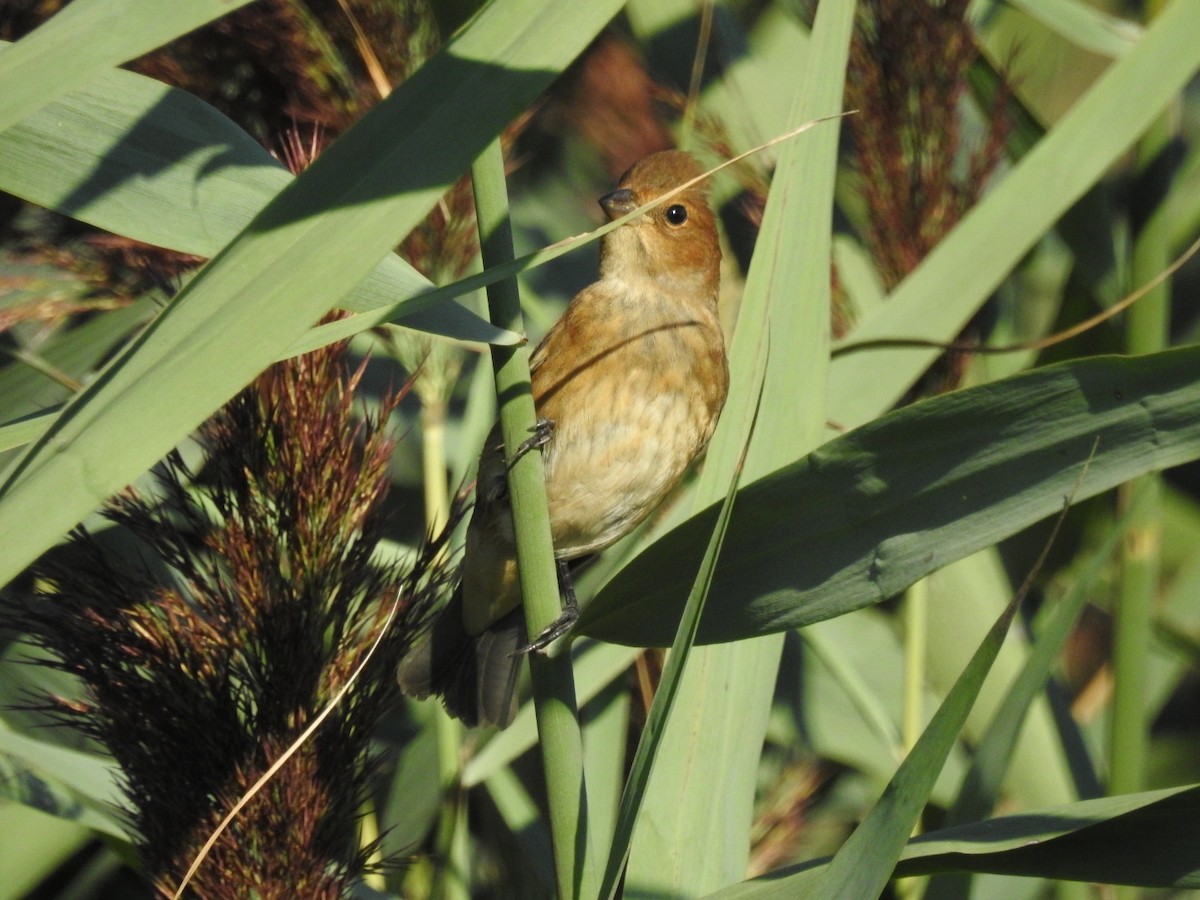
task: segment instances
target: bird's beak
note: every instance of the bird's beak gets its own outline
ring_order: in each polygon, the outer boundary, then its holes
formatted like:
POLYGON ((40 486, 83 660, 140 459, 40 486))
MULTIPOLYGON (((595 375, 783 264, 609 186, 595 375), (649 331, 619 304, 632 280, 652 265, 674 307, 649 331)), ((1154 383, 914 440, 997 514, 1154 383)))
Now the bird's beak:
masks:
POLYGON ((600 198, 599 202, 611 222, 635 209, 637 205, 632 191, 626 188, 622 188, 614 191, 600 198))

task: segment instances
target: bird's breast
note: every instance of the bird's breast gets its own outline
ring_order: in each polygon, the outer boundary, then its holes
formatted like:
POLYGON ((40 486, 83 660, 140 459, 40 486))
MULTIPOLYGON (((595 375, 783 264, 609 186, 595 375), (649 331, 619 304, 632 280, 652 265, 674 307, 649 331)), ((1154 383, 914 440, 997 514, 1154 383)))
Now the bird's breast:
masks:
MULTIPOLYGON (((564 375, 556 382, 535 378, 535 398, 539 398, 539 414, 555 422, 555 435, 545 454, 548 502, 555 546, 559 555, 567 558, 598 551, 628 533, 660 504, 709 441, 728 387, 723 341, 715 316, 678 315, 646 322, 642 328, 605 328, 604 338, 566 351, 575 364, 559 368, 564 375)), ((564 359, 561 348, 549 347, 546 359, 564 359)))

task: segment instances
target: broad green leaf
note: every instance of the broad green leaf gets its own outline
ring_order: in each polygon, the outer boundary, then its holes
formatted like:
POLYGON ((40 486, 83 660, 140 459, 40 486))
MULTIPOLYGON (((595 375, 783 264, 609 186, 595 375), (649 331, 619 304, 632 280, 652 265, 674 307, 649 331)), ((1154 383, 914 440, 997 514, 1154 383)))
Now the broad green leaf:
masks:
MULTIPOLYGON (((0 189, 38 205, 125 237, 200 257, 212 257, 250 223, 254 216, 295 179, 276 159, 226 116, 189 93, 124 70, 110 69, 0 135, 0 189)), ((394 304, 432 289, 432 284, 399 257, 389 254, 339 305, 356 313, 394 304)), ((518 337, 491 325, 453 302, 406 312, 402 304, 393 317, 406 326, 464 340, 510 344, 518 337)))
POLYGON ((1079 573, 1068 591, 1043 618, 1043 626, 1039 631, 1026 663, 1011 686, 1003 703, 977 746, 974 760, 954 805, 948 812, 947 826, 985 818, 998 797, 1001 780, 1032 702, 1044 686, 1083 609, 1092 596, 1092 590, 1119 544, 1129 520, 1128 509, 1121 521, 1113 526, 1079 573))
MULTIPOLYGON (((757 364, 767 358, 761 394, 761 428, 751 442, 746 460, 747 480, 786 463, 821 440, 825 418, 823 404, 828 356, 829 279, 832 212, 838 133, 835 123, 824 123, 781 147, 730 350, 731 391, 695 491, 698 504, 723 497, 748 439, 749 411, 759 403, 757 364)), ((700 649, 693 653, 659 752, 664 764, 657 765, 634 836, 626 880, 627 896, 690 896, 742 878, 748 861, 758 763, 775 686, 782 638, 700 649)), ((820 3, 809 41, 797 28, 782 31, 793 54, 778 53, 776 77, 791 89, 785 103, 791 126, 840 112, 854 8, 853 2, 820 3)), ((700 558, 692 555, 686 564, 674 559, 669 566, 690 583, 700 558)), ((777 106, 765 103, 751 112, 769 119, 777 106)), ((712 528, 693 547, 704 547, 712 528)), ((725 600, 714 590, 711 603, 725 600)))
POLYGON ((571 7, 547 0, 494 0, 435 57, 362 119, 259 213, 241 234, 202 269, 149 328, 107 367, 98 379, 68 404, 50 430, 5 475, 0 490, 0 531, 7 549, 0 567, 0 583, 6 583, 70 527, 146 469, 303 334, 319 316, 349 293, 424 215, 483 147, 567 65, 620 7, 616 0, 571 7))
MULTIPOLYGON (((960 871, 982 872, 1075 881, 1171 888, 1200 888, 1200 786, 1194 785, 1079 802, 1019 815, 1005 816, 928 834, 909 842, 894 873, 898 877, 960 871)), ((712 900, 752 900, 804 896, 816 885, 829 860, 821 860, 777 871, 709 895, 712 900), (784 882, 802 872, 806 878, 784 882)))
MULTIPOLYGON (((418 714, 410 726, 413 730, 399 733, 380 755, 390 763, 390 778, 376 806, 381 852, 386 858, 410 853, 412 848, 422 841, 436 818, 443 799, 442 784, 434 774, 438 771, 438 735, 428 716, 418 714)), ((430 705, 422 712, 437 713, 430 705)), ((416 703, 409 706, 415 711, 416 703)))
POLYGON ((210 258, 243 229, 263 206, 293 180, 282 164, 224 114, 192 94, 138 74, 118 69, 106 69, 79 87, 0 134, 0 187, 27 201, 120 235, 157 246, 210 258))
POLYGON ((11 126, 63 94, 83 84, 100 71, 128 61, 251 2, 247 0, 190 0, 184 4, 173 0, 76 0, 0 55, 0 132, 11 126))
MULTIPOLYGON (((1200 43, 1192 39, 1200 30, 1200 3, 1179 2, 1167 5, 1133 50, 1110 67, 1091 89, 956 227, 899 286, 873 317, 863 322, 842 341, 842 345, 882 338, 912 337, 949 341, 1041 236, 1092 186, 1187 83, 1200 65, 1200 43)), ((830 420, 850 429, 875 417, 898 400, 934 358, 937 350, 890 348, 838 355, 830 368, 830 420)))
MULTIPOLYGON (((718 116, 730 132, 733 147, 754 146, 788 130, 792 122, 798 85, 791 78, 783 77, 809 57, 811 36, 805 23, 784 4, 770 4, 764 8, 744 35, 750 52, 732 52, 729 65, 720 79, 707 86, 703 95, 703 109, 718 116)), ((773 168, 783 148, 773 147, 756 156, 753 164, 765 171, 773 168)), ((742 47, 736 36, 730 40, 731 49, 742 47)), ((797 139, 804 142, 812 136, 797 139)))
MULTIPOLYGON (((1076 497, 1083 500, 1144 472, 1160 470, 1199 457, 1200 347, 1188 347, 1137 358, 1099 357, 1053 366, 913 404, 831 442, 800 461, 743 489, 700 633, 700 641, 729 641, 803 626, 894 596, 923 576, 1054 513, 1098 439, 1098 449, 1076 497)), ((672 636, 687 585, 688 566, 715 520, 712 507, 664 536, 612 579, 582 614, 580 631, 615 642, 661 647, 672 636)))
POLYGON ((582 740, 584 753, 585 781, 587 786, 589 827, 599 846, 608 845, 614 833, 617 811, 626 777, 627 750, 629 743, 633 697, 624 678, 616 678, 608 683, 590 705, 581 711, 582 740))
POLYGON ((997 818, 928 835, 916 841, 904 856, 898 874, 906 875, 958 869, 1076 881, 1168 887, 1200 887, 1199 829, 1200 787, 1188 786, 1082 802, 1023 815, 997 818))
POLYGON ((555 879, 553 864, 553 851, 547 826, 541 811, 531 797, 525 787, 511 769, 505 768, 497 771, 488 778, 487 786, 501 816, 507 824, 530 862, 526 873, 527 883, 536 883, 540 889, 536 893, 540 896, 553 896, 555 879))

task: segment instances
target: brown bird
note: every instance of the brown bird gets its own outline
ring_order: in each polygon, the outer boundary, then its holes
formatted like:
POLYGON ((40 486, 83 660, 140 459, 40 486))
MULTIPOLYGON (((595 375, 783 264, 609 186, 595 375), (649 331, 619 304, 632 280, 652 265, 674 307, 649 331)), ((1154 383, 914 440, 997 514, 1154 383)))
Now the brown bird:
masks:
MULTIPOLYGON (((709 442, 728 392, 728 365, 717 311, 720 254, 715 217, 699 184, 672 197, 608 234, 601 243, 599 279, 579 293, 531 355, 532 391, 540 422, 547 423, 542 448, 553 543, 559 564, 596 553, 630 532, 664 500, 709 442)), ((441 695, 448 711, 468 724, 510 725, 516 711, 516 687, 525 635, 503 444, 497 426, 486 441, 479 465, 476 505, 467 534, 460 588, 435 622, 428 639, 403 660, 398 678, 403 689, 413 696, 441 695)), ((624 174, 617 189, 599 201, 612 221, 702 173, 694 158, 682 151, 666 151, 647 157, 624 174)))

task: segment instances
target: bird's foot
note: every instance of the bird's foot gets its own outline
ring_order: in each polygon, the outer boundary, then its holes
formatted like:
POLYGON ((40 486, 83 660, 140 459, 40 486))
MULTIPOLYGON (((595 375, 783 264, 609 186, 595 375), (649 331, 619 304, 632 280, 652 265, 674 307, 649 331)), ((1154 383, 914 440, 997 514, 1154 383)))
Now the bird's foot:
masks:
POLYGON ((563 606, 561 614, 546 627, 530 642, 514 651, 514 655, 542 651, 559 638, 567 634, 579 618, 580 610, 567 562, 561 559, 556 561, 559 585, 563 598, 563 606))
POLYGON ((578 603, 570 603, 564 606, 561 614, 535 637, 532 641, 516 650, 514 654, 524 654, 543 651, 554 641, 568 633, 578 619, 580 614, 578 603))
POLYGON ((507 465, 507 469, 511 470, 521 458, 531 451, 543 447, 552 440, 555 429, 555 421, 545 418, 538 418, 531 430, 531 436, 522 442, 507 465))

